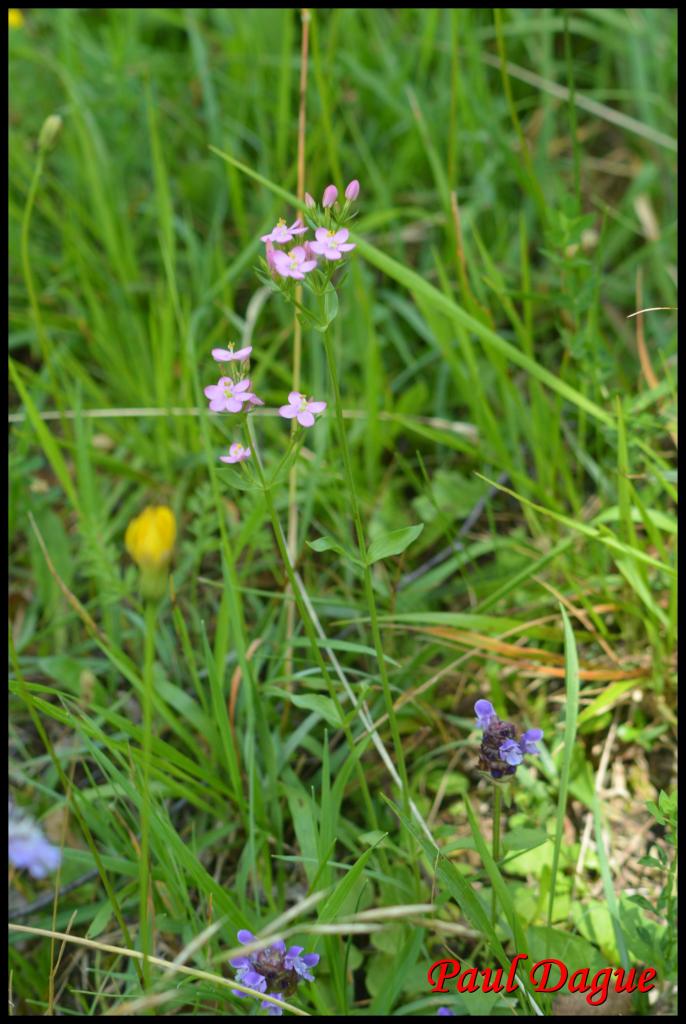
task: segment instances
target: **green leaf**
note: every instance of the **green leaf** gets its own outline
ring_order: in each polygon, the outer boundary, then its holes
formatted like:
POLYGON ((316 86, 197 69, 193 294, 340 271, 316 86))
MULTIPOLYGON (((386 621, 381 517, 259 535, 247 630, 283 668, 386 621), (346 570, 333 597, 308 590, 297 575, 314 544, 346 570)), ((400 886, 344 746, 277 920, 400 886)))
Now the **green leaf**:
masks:
POLYGON ((332 727, 339 728, 341 723, 336 707, 332 699, 320 694, 295 694, 276 686, 265 687, 264 693, 281 696, 296 706, 320 714, 332 727))
POLYGON ((344 556, 347 554, 343 546, 332 538, 327 536, 323 536, 313 541, 306 541, 308 547, 317 552, 332 550, 344 556))
MULTIPOLYGON (((376 846, 372 846, 362 854, 353 867, 346 874, 321 907, 318 917, 318 923, 323 924, 335 922, 348 898, 357 884, 369 859, 374 852, 376 846)), ((315 950, 318 944, 318 938, 314 944, 315 950)))
POLYGON ((112 907, 108 899, 100 907, 95 914, 85 936, 90 939, 95 939, 104 932, 113 915, 112 907))
POLYGON ((307 545, 313 550, 317 552, 332 550, 339 554, 347 560, 354 563, 359 566, 363 565, 360 559, 355 556, 352 552, 348 550, 340 543, 332 538, 327 536, 323 536, 313 541, 306 541, 307 545))
POLYGON ((505 835, 503 841, 503 847, 505 851, 522 851, 534 849, 549 841, 549 837, 543 829, 525 828, 520 828, 512 830, 505 835))
POLYGON ((338 312, 339 305, 337 292, 333 285, 329 282, 321 300, 321 315, 313 324, 314 329, 321 333, 327 330, 332 321, 334 320, 338 312))
POLYGON ((636 686, 636 680, 614 682, 609 685, 606 690, 593 700, 578 716, 578 724, 582 725, 596 716, 605 712, 624 694, 636 686))
POLYGON ((367 554, 367 562, 371 564, 384 558, 400 554, 419 536, 424 528, 424 524, 420 523, 412 526, 382 534, 375 539, 370 545, 367 554))

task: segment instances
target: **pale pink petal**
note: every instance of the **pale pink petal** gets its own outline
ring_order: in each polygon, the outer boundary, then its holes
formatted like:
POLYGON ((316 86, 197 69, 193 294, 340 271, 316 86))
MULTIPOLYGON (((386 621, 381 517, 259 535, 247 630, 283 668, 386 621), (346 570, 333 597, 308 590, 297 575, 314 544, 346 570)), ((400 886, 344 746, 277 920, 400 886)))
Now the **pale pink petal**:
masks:
POLYGON ((242 408, 243 400, 241 396, 226 399, 226 409, 231 412, 240 412, 242 408))
POLYGON ((219 395, 223 395, 223 389, 218 385, 210 385, 204 388, 204 395, 209 399, 213 399, 219 395))
POLYGON ((306 256, 305 248, 302 245, 296 246, 290 251, 289 256, 295 257, 298 262, 301 262, 306 256))
POLYGON ((337 243, 338 249, 344 252, 353 250, 357 245, 353 243, 337 243))
POLYGON ((308 272, 317 267, 316 260, 306 260, 299 265, 299 270, 303 272, 308 272))
POLYGON ((314 417, 310 411, 307 410, 297 413, 297 419, 300 424, 304 427, 311 427, 315 421, 314 417))
POLYGON ((291 419, 295 417, 298 413, 298 409, 291 405, 285 405, 279 408, 279 415, 284 418, 291 419))
POLYGON ((348 229, 342 228, 335 233, 333 237, 333 242, 337 244, 341 243, 346 241, 349 235, 348 229))
POLYGON ((250 379, 244 379, 239 381, 233 385, 232 390, 234 393, 238 392, 242 392, 246 390, 250 387, 250 379))
POLYGON ((209 407, 211 411, 216 412, 220 412, 225 410, 226 406, 226 400, 224 396, 216 397, 211 400, 209 407))
POLYGON ((241 349, 240 349, 234 353, 233 358, 236 360, 244 360, 248 358, 252 351, 252 346, 247 346, 241 349))
POLYGON ((322 242, 327 240, 329 236, 329 231, 324 227, 320 227, 315 230, 315 235, 317 242, 322 242))
POLYGON ((212 351, 212 356, 217 362, 229 361, 234 358, 233 353, 229 350, 218 348, 214 348, 212 351))
POLYGON ((270 262, 276 271, 282 276, 286 277, 290 275, 290 261, 287 254, 282 251, 275 251, 271 256, 270 262))
POLYGON ((314 413, 319 413, 324 411, 327 407, 327 403, 322 401, 312 401, 308 403, 307 408, 314 413))
POLYGON ((299 406, 302 401, 304 396, 300 393, 294 391, 288 394, 288 400, 291 405, 295 405, 299 406))

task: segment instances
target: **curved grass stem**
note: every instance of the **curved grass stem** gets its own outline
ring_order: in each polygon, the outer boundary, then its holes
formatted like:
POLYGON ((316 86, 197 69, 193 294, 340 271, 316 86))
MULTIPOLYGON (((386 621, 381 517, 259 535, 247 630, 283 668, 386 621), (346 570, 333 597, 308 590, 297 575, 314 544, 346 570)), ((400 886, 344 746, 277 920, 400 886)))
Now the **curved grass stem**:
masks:
POLYGON ((334 403, 340 448, 343 456, 345 475, 350 499, 360 558, 364 568, 365 593, 370 615, 370 619, 380 678, 393 741, 394 749, 401 781, 403 808, 407 815, 410 811, 410 799, 407 773, 404 755, 390 687, 379 625, 371 568, 368 561, 366 543, 344 421, 338 372, 329 331, 323 332, 326 356, 334 394, 334 403))

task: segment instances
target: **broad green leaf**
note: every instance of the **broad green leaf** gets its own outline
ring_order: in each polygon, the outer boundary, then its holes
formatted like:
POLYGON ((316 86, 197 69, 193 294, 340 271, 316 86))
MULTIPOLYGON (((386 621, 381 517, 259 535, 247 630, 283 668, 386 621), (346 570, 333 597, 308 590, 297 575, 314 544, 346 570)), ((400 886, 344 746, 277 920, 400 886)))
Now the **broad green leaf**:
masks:
POLYGON ((332 699, 320 694, 295 694, 276 686, 267 686, 263 692, 281 696, 296 706, 320 714, 332 727, 339 728, 341 724, 336 707, 332 699))
POLYGON ((382 534, 376 538, 369 546, 367 556, 368 565, 384 558, 400 554, 419 536, 424 528, 424 524, 420 523, 412 526, 382 534))

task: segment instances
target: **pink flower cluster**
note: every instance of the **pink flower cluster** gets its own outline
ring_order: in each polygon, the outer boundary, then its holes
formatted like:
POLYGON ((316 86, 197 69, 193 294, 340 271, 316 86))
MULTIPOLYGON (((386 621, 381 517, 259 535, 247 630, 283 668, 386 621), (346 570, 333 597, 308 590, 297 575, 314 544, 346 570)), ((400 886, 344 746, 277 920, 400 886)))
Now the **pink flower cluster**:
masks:
MULTIPOLYGON (((342 258, 356 246, 348 241, 349 231, 344 225, 350 217, 350 206, 359 196, 361 183, 356 178, 347 185, 342 210, 338 205, 338 189, 332 184, 325 188, 320 207, 309 193, 305 193, 305 205, 311 213, 307 217, 310 227, 314 229, 314 240, 300 239, 309 230, 300 215, 289 225, 283 218, 261 240, 265 243, 267 264, 273 276, 301 280, 318 266, 318 257, 325 261, 325 266, 342 258), (287 246, 294 241, 299 242, 290 249, 275 247, 287 246)), ((226 348, 212 348, 212 358, 225 369, 217 383, 206 386, 204 391, 211 412, 245 414, 264 402, 254 393, 248 371, 252 346, 248 345, 236 350, 232 343, 226 348)), ((277 410, 282 418, 295 421, 302 428, 311 428, 327 407, 327 402, 312 399, 296 390, 288 394, 288 402, 277 410)), ((230 464, 242 463, 251 457, 251 448, 237 441, 231 444, 227 454, 220 456, 221 461, 230 464)))
MULTIPOLYGON (((317 268, 317 256, 329 261, 338 260, 355 248, 355 244, 348 241, 349 233, 347 228, 331 224, 331 215, 327 212, 324 218, 329 226, 320 226, 315 229, 315 239, 303 241, 289 250, 275 249, 274 245, 286 245, 308 230, 299 216, 289 227, 282 218, 269 233, 260 237, 266 246, 266 261, 272 273, 281 277, 303 280, 306 274, 317 268)), ((322 199, 322 210, 329 211, 337 201, 338 191, 334 185, 329 185, 324 191, 322 199)), ((345 191, 346 203, 343 211, 359 196, 360 183, 355 179, 349 183, 345 191)), ((316 209, 316 202, 307 192, 304 199, 309 209, 316 209)))
MULTIPOLYGON (((212 349, 212 356, 218 363, 239 363, 233 376, 221 376, 217 384, 209 385, 204 389, 204 393, 209 402, 209 411, 237 413, 249 412, 252 407, 265 404, 251 389, 251 380, 246 376, 248 359, 252 351, 252 346, 247 346, 235 352, 232 344, 226 349, 218 348, 212 349)), ((310 399, 298 392, 292 391, 288 397, 288 404, 281 406, 278 414, 286 419, 295 419, 302 427, 312 427, 315 422, 315 416, 320 414, 326 409, 327 403, 310 399)), ((220 460, 229 464, 235 464, 250 459, 251 449, 238 442, 234 442, 229 448, 229 454, 220 456, 220 460)))

